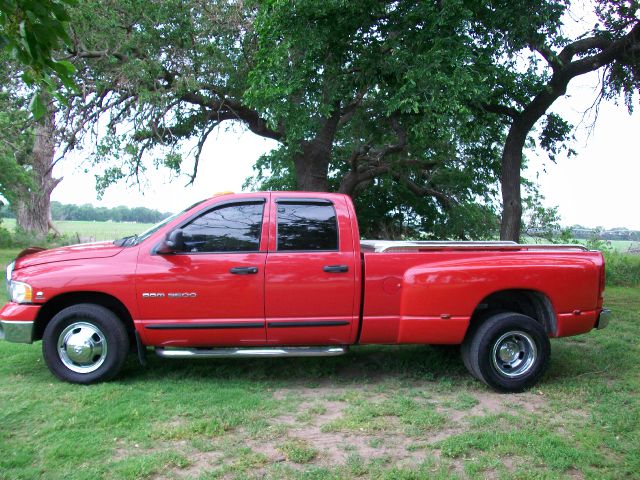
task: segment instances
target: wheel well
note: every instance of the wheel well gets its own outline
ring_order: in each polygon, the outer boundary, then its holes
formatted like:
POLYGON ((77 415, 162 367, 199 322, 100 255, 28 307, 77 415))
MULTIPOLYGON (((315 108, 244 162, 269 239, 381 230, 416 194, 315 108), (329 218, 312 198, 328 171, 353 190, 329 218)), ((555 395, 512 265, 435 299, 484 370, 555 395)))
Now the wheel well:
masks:
POLYGON ((122 322, 126 328, 130 341, 135 348, 135 330, 132 318, 128 310, 122 302, 116 298, 108 294, 97 292, 74 292, 59 295, 51 299, 41 307, 35 320, 34 340, 40 340, 49 321, 58 313, 62 310, 70 306, 83 303, 88 303, 102 306, 112 311, 122 322))
POLYGON ((557 324, 555 312, 550 301, 547 296, 542 293, 531 290, 505 290, 503 291, 495 292, 483 299, 476 308, 471 318, 470 327, 479 323, 491 312, 509 311, 523 314, 532 318, 541 324, 549 336, 556 336, 557 324))

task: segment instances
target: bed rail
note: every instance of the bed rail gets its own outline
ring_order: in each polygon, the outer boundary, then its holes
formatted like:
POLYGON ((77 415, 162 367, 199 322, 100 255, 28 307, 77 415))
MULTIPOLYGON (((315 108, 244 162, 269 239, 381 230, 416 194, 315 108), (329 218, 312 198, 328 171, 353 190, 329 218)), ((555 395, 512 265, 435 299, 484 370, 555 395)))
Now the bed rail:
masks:
POLYGON ((486 250, 517 251, 524 250, 528 251, 541 250, 565 250, 588 251, 585 246, 576 244, 519 244, 515 242, 507 241, 395 241, 363 240, 360 242, 362 251, 379 253, 386 252, 403 252, 434 250, 486 250))

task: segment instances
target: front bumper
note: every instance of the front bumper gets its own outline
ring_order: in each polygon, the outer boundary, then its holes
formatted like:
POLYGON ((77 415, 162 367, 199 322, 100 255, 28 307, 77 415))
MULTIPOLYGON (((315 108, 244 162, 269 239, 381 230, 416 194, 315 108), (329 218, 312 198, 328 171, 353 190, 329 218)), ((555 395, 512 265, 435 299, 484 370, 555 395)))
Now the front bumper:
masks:
POLYGON ((33 343, 34 331, 35 320, 41 305, 25 304, 7 303, 0 311, 0 339, 11 342, 20 343, 33 343))
POLYGON ((595 327, 598 329, 602 329, 606 328, 609 323, 612 313, 610 309, 602 309, 600 313, 596 322, 595 327))
POLYGON ((20 343, 33 343, 33 337, 34 321, 15 321, 0 319, 0 340, 5 340, 9 342, 20 343))

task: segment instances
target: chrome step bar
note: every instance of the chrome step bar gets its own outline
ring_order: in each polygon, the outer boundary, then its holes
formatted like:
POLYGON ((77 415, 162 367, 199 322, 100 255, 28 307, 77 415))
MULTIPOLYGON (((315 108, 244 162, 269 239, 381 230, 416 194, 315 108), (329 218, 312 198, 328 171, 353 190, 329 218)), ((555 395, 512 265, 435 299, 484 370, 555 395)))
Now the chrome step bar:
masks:
POLYGON ((342 355, 348 352, 348 347, 342 346, 315 346, 313 347, 258 347, 236 348, 190 348, 186 349, 178 348, 166 348, 158 347, 154 349, 158 356, 165 358, 224 358, 235 357, 240 358, 263 357, 311 357, 334 356, 342 355))

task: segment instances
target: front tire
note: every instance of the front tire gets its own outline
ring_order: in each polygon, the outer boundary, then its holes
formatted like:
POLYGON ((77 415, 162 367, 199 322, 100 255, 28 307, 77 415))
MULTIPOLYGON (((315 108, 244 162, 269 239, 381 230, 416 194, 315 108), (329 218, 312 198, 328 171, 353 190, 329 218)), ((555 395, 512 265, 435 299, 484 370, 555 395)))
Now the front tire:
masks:
POLYGON ((88 384, 109 380, 119 373, 126 359, 129 349, 129 340, 125 326, 113 312, 102 306, 91 304, 79 304, 64 309, 54 316, 45 329, 43 336, 43 357, 50 371, 61 380, 73 383, 88 384))
POLYGON ((462 350, 465 365, 472 375, 481 380, 494 389, 503 392, 521 392, 536 384, 548 367, 550 359, 550 344, 549 339, 543 327, 531 317, 513 312, 497 313, 488 318, 476 328, 470 332, 463 345, 462 350))

